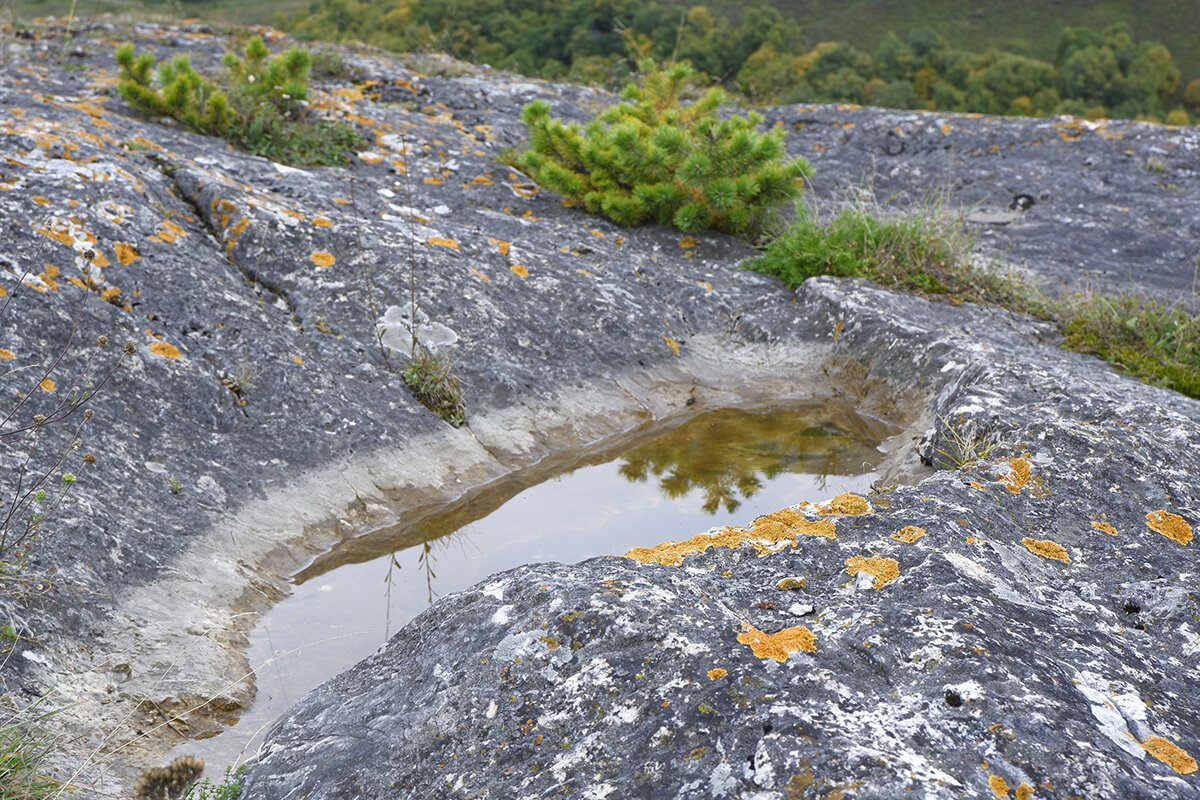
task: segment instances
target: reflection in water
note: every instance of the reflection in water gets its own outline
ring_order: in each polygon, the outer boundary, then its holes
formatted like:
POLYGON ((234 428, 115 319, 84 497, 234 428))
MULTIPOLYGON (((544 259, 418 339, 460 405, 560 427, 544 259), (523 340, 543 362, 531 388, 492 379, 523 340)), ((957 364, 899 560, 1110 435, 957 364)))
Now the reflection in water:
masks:
POLYGON ((363 659, 440 595, 464 589, 493 573, 524 564, 549 561, 572 562, 672 539, 682 540, 715 525, 748 524, 756 517, 804 500, 815 502, 844 491, 867 492, 880 456, 876 445, 895 430, 841 407, 822 405, 784 411, 753 412, 725 410, 702 414, 666 433, 660 428, 605 450, 561 457, 474 490, 453 503, 403 510, 401 521, 341 543, 294 576, 293 594, 266 613, 250 638, 249 659, 257 668, 257 700, 236 726, 209 740, 185 742, 178 751, 200 756, 217 768, 241 757, 254 735, 312 687, 363 659))
POLYGON ((659 478, 659 488, 667 498, 681 498, 696 490, 702 491, 702 510, 714 515, 721 506, 731 513, 741 505, 738 495, 747 500, 759 492, 766 482, 785 472, 806 473, 824 479, 827 475, 860 472, 877 464, 879 453, 868 445, 850 439, 829 420, 816 424, 795 412, 755 413, 738 409, 724 409, 704 414, 622 457, 619 474, 632 481, 645 481, 649 474, 659 478))

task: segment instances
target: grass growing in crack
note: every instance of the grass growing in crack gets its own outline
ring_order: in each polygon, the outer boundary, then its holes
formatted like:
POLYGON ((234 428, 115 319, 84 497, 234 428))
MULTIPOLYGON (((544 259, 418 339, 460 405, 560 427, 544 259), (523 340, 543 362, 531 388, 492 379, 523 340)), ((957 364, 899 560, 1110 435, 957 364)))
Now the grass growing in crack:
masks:
POLYGON ((985 432, 977 430, 973 424, 967 424, 961 418, 956 425, 939 416, 944 447, 936 452, 955 468, 959 468, 975 462, 991 460, 1008 443, 995 431, 985 432))
POLYGON ((236 770, 231 767, 226 767, 224 778, 221 782, 214 784, 207 778, 194 786, 185 794, 183 800, 238 800, 242 792, 241 780, 245 769, 245 765, 241 765, 236 770))
POLYGON ((437 353, 416 342, 408 366, 401 374, 416 399, 447 422, 456 427, 465 423, 464 400, 461 386, 453 374, 451 360, 448 354, 437 353))
POLYGON ((808 278, 820 275, 866 278, 886 287, 945 297, 954 302, 986 303, 1060 324, 1065 334, 1065 348, 1097 355, 1143 381, 1200 399, 1200 322, 1181 308, 1133 293, 1119 294, 1082 293, 1054 298, 1016 274, 996 266, 976 266, 972 257, 974 242, 941 197, 931 197, 902 216, 890 216, 871 202, 859 202, 825 222, 802 209, 799 220, 766 248, 762 256, 743 262, 740 266, 780 277, 793 289, 808 278))

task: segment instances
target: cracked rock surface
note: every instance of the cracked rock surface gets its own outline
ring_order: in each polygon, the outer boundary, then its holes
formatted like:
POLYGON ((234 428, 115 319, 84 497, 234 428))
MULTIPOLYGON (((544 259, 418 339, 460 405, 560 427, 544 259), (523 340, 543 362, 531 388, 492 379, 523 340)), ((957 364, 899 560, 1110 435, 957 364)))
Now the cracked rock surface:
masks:
MULTIPOLYGON (((369 144, 342 168, 287 168, 134 112, 115 93, 114 45, 126 41, 213 68, 230 42, 202 25, 77 25, 67 51, 53 26, 6 40, 0 78, 0 266, 9 304, 0 319, 5 365, 4 392, 47 403, 69 388, 98 334, 139 347, 94 399, 84 447, 97 453, 33 553, 58 588, 3 603, 22 635, 3 665, 5 686, 37 694, 55 686, 74 706, 59 717, 85 731, 76 751, 86 792, 117 793, 178 737, 218 729, 254 699, 243 648, 253 618, 286 592, 287 577, 334 543, 572 448, 594 445, 693 408, 839 395, 900 427, 889 474, 923 483, 750 521, 718 547, 649 548, 642 557, 520 567, 439 602, 364 663, 317 689, 280 722, 247 775, 245 797, 910 797, 1197 797, 1200 612, 1193 526, 1200 523, 1200 403, 1128 380, 1094 359, 1060 351, 1054 328, 997 310, 932 302, 853 281, 813 280, 793 294, 769 277, 730 268, 754 252, 738 240, 648 227, 628 231, 569 207, 493 159, 524 135, 520 106, 541 96, 562 116, 582 120, 611 99, 591 90, 517 78, 438 58, 344 51, 345 73, 316 81, 312 108, 361 126, 369 144), (374 317, 409 300, 413 282, 422 311, 459 334, 454 360, 466 390, 467 427, 452 429, 413 400, 374 344, 374 317), (51 385, 31 370, 71 343, 51 385), (87 753, 118 748, 100 774, 87 753)), ((818 167, 817 205, 840 202, 832 187, 870 181, 884 201, 953 182, 953 202, 971 203, 986 246, 1054 281, 1092 280, 1185 294, 1192 286, 1200 200, 1196 130, 822 107, 768 111, 790 129, 788 147, 818 167)), ((47 430, 44 453, 70 440, 62 428, 47 430)), ((0 454, 13 467, 25 451, 14 444, 0 454)))

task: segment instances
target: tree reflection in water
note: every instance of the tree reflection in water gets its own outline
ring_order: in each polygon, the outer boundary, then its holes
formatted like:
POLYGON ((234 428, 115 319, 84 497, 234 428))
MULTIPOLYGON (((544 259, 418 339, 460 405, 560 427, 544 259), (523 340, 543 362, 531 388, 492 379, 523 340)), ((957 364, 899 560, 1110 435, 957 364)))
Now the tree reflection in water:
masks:
POLYGON ((738 409, 723 409, 700 415, 668 434, 623 455, 618 472, 629 481, 644 482, 651 476, 658 478, 661 492, 670 499, 682 498, 694 489, 703 492, 703 511, 714 515, 722 506, 730 513, 764 487, 764 482, 786 472, 814 474, 823 480, 829 475, 867 472, 881 460, 879 450, 850 436, 825 414, 818 412, 751 412, 738 409))

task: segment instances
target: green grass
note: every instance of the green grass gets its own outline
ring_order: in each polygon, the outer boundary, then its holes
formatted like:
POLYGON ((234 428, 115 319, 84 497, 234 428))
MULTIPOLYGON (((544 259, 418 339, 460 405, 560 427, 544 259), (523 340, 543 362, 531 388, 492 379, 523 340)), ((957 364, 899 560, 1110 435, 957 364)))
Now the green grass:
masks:
POLYGON ((1016 274, 994 266, 972 266, 972 241, 959 222, 937 198, 909 210, 905 216, 886 216, 881 210, 861 203, 824 222, 805 215, 757 257, 739 265, 781 278, 792 288, 817 275, 864 278, 891 288, 944 297, 953 302, 987 303, 1061 324, 1067 349, 1097 355, 1143 381, 1200 399, 1200 321, 1175 306, 1132 293, 1113 295, 1089 293, 1054 298, 1016 274))
POLYGON ((33 800, 51 796, 64 790, 63 784, 49 776, 46 771, 51 756, 59 746, 47 740, 40 723, 59 711, 39 712, 38 703, 26 707, 0 711, 0 800, 33 800))

